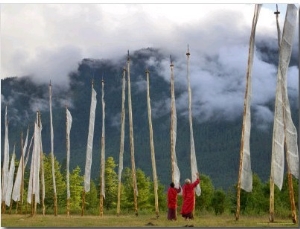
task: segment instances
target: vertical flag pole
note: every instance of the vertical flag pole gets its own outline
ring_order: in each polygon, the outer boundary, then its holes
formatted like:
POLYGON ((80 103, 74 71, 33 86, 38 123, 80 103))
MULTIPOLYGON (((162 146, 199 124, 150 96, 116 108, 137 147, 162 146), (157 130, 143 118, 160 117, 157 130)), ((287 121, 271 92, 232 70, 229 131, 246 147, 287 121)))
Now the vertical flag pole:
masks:
POLYGON ((129 52, 128 50, 127 67, 128 85, 128 100, 129 118, 130 137, 131 161, 132 167, 133 186, 134 194, 134 201, 135 215, 138 216, 137 195, 137 188, 136 171, 135 166, 134 149, 134 145, 133 126, 132 109, 131 96, 131 92, 130 73, 130 61, 129 52))
POLYGON ((85 198, 85 193, 90 191, 90 178, 91 172, 92 158, 93 142, 94 132, 95 116, 97 100, 96 98, 97 94, 95 90, 94 89, 94 83, 92 79, 91 101, 90 111, 89 126, 88 137, 87 141, 86 158, 85 170, 84 179, 84 188, 82 196, 82 216, 84 212, 85 198))
MULTIPOLYGON (((288 164, 287 169, 288 183, 289 191, 290 205, 291 203, 292 219, 293 223, 297 223, 297 219, 295 206, 294 193, 293 186, 292 175, 288 164)), ((285 131, 287 127, 286 124, 286 102, 284 97, 286 93, 286 89, 284 85, 283 79, 281 77, 282 95, 283 115, 283 123, 285 131)), ((278 35, 278 39, 279 51, 280 49, 281 39, 281 35, 280 28, 278 20, 278 16, 280 13, 278 10, 278 6, 276 3, 276 12, 273 13, 276 15, 276 19, 278 35)), ((286 133, 284 136, 284 142, 286 155, 286 159, 288 162, 288 155, 287 144, 286 133)))
MULTIPOLYGON (((40 161, 41 167, 40 165, 41 173, 42 190, 42 210, 44 216, 45 214, 45 210, 44 197, 45 189, 44 172, 44 163, 43 165, 44 156, 42 148, 42 143, 41 145, 42 140, 41 135, 38 136, 40 137, 39 141, 40 139, 40 145, 39 143, 40 149, 39 147, 40 151, 39 150, 40 157, 40 161)), ((41 134, 41 116, 39 111, 39 133, 41 134)))
POLYGON ((170 133, 170 143, 171 161, 171 166, 172 178, 172 182, 175 182, 174 174, 175 168, 174 153, 175 153, 173 149, 175 148, 174 145, 174 134, 173 136, 174 128, 173 130, 174 125, 174 121, 176 120, 173 119, 174 111, 175 113, 172 101, 172 97, 174 93, 174 81, 173 68, 174 66, 171 59, 171 55, 170 57, 170 61, 171 77, 171 108, 170 133))
POLYGON ((54 159, 54 148, 53 144, 54 142, 53 129, 52 112, 52 87, 51 82, 50 80, 49 89, 49 95, 50 119, 50 126, 51 144, 51 159, 52 171, 53 187, 53 191, 54 211, 54 215, 57 216, 57 200, 56 185, 55 176, 54 159))
POLYGON ((67 212, 67 216, 71 215, 70 214, 70 199, 69 192, 70 194, 69 185, 69 156, 70 158, 69 152, 70 148, 69 150, 69 138, 68 121, 68 110, 66 105, 66 150, 67 162, 66 171, 67 169, 66 173, 67 179, 66 177, 67 181, 67 204, 66 208, 67 212))
POLYGON ((156 216, 158 219, 159 215, 158 200, 158 195, 157 190, 158 192, 157 175, 156 170, 155 153, 153 135, 152 121, 151 114, 151 110, 150 95, 149 76, 149 71, 147 68, 146 72, 147 84, 147 98, 148 116, 149 127, 150 145, 151 155, 153 174, 154 191, 155 199, 155 206, 156 216))
POLYGON ((121 190, 121 178, 123 167, 123 162, 124 144, 124 136, 125 118, 125 79, 126 69, 124 66, 123 70, 122 81, 122 101, 121 120, 121 128, 120 147, 119 159, 118 178, 118 193, 117 212, 117 216, 119 216, 120 212, 120 208, 121 190))
MULTIPOLYGON (((20 136, 21 140, 20 138, 21 144, 20 142, 21 154, 21 161, 19 162, 19 166, 21 166, 23 172, 24 164, 23 151, 23 132, 21 132, 21 138, 20 136)), ((18 202, 17 200, 16 209, 16 213, 18 213, 18 208, 20 208, 20 213, 22 213, 22 188, 21 186, 20 192, 20 201, 19 200, 18 202), (19 206, 19 202, 20 202, 20 204, 19 206)), ((23 180, 23 173, 21 175, 21 184, 22 186, 23 180)))
MULTIPOLYGON (((270 186, 270 191, 269 208, 269 222, 274 222, 274 184, 273 171, 273 167, 271 164, 270 186)), ((276 16, 276 20, 278 36, 278 46, 280 52, 280 50, 281 35, 280 28, 278 20, 278 15, 281 13, 278 10, 278 6, 276 3, 276 11, 274 13, 276 16)))
POLYGON ((103 216, 103 204, 105 192, 105 111, 104 92, 104 81, 102 77, 102 128, 101 147, 101 160, 100 164, 101 166, 100 179, 101 183, 100 196, 100 216, 103 216))
POLYGON ((256 27, 260 10, 261 8, 261 4, 256 4, 255 6, 251 32, 249 44, 248 62, 246 78, 246 87, 244 101, 243 119, 241 140, 240 155, 239 170, 237 186, 237 207, 235 216, 236 220, 239 220, 240 212, 240 202, 241 188, 248 192, 252 192, 252 176, 250 154, 250 142, 251 120, 250 106, 251 102, 251 80, 254 50, 255 36, 256 27), (245 161, 245 166, 243 165, 245 161))

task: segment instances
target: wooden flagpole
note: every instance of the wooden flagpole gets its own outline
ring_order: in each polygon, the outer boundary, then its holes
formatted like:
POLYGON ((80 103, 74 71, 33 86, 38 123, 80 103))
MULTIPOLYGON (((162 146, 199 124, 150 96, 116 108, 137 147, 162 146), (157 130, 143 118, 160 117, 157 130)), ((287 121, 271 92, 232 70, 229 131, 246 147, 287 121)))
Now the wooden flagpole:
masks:
MULTIPOLYGON (((273 172, 273 167, 271 164, 270 186, 270 190, 269 205, 269 222, 274 222, 274 187, 275 189, 274 184, 273 172)), ((281 13, 278 10, 278 6, 276 3, 276 11, 274 13, 276 16, 277 31, 278 35, 278 46, 280 52, 280 50, 281 35, 280 28, 278 20, 278 15, 281 13)))
POLYGON ((127 67, 128 85, 128 100, 129 118, 130 137, 131 161, 132 167, 133 188, 134 194, 134 201, 135 215, 138 216, 137 196, 137 190, 136 171, 135 167, 134 150, 134 145, 133 126, 132 109, 131 96, 131 92, 130 73, 130 63, 129 50, 128 52, 127 63, 127 67))
POLYGON ((157 190, 158 192, 157 176, 156 169, 155 154, 154 145, 153 134, 152 121, 151 112, 150 95, 149 76, 149 71, 147 68, 146 72, 147 84, 147 99, 148 115, 149 129, 150 143, 151 157, 153 173, 154 192, 155 200, 155 206, 156 216, 158 219, 159 215, 158 200, 158 195, 157 190))
MULTIPOLYGON (((45 190, 44 187, 45 189, 44 182, 44 167, 43 163, 44 155, 42 151, 42 143, 40 145, 40 156, 41 174, 42 190, 42 195, 39 196, 42 196, 42 211, 43 215, 45 215, 45 211, 44 194, 45 190)), ((39 128, 41 128, 41 119, 40 110, 39 113, 39 128)), ((42 141, 42 139, 40 139, 41 143, 42 141)))
MULTIPOLYGON (((175 161, 173 153, 173 147, 174 143, 173 132, 174 131, 173 128, 174 122, 173 115, 175 111, 174 110, 171 101, 171 108, 170 131, 170 143, 171 161, 171 166, 172 178, 172 182, 174 182, 175 181, 174 176, 175 164, 174 166, 175 161)), ((171 55, 170 57, 170 61, 171 79, 171 99, 174 92, 174 81, 173 68, 174 66, 171 59, 171 55)))
POLYGON ((121 130, 120 145, 119 162, 118 187, 118 192, 117 211, 117 216, 119 216, 120 212, 121 191, 121 170, 123 167, 123 162, 124 144, 124 135, 125 117, 125 103, 124 105, 125 99, 125 79, 126 69, 124 66, 123 70, 122 81, 122 101, 121 120, 121 130), (120 164, 122 164, 122 168, 120 168, 120 164))
MULTIPOLYGON (((297 223, 297 218, 295 204, 294 193, 293 186, 292 175, 290 171, 289 165, 287 163, 287 172, 288 180, 289 196, 291 207, 291 212, 292 210, 291 216, 292 214, 292 219, 293 223, 297 223)), ((286 105, 285 101, 284 96, 286 93, 286 89, 284 85, 283 78, 281 78, 282 94, 283 115, 283 121, 284 129, 285 131, 287 127, 286 126, 286 105)), ((276 12, 273 13, 276 15, 276 19, 278 35, 278 41, 279 49, 280 51, 281 43, 281 37, 280 28, 278 20, 278 16, 280 13, 278 10, 278 6, 276 3, 276 12)), ((285 133, 284 139, 284 143, 285 147, 286 159, 288 162, 288 153, 287 146, 286 135, 285 133)))
MULTIPOLYGON (((68 122, 67 109, 67 105, 66 108, 66 147, 67 159, 68 157, 69 146, 68 143, 69 139, 68 138, 68 122)), ((70 214, 70 199, 67 195, 67 206, 66 204, 67 216, 71 215, 70 214)), ((67 170, 67 173, 69 173, 69 170, 67 170)), ((69 169, 68 167, 67 169, 69 169)))
MULTIPOLYGON (((85 187, 83 187, 82 200, 82 210, 81 208, 82 212, 81 210, 81 216, 85 215, 84 214, 85 202, 85 196, 86 192, 85 191, 85 187)), ((94 83, 94 79, 92 79, 92 84, 91 82, 92 86, 92 91, 93 93, 94 83)))
POLYGON ((104 81, 102 77, 102 127, 101 146, 101 150, 100 171, 100 179, 101 183, 100 194, 100 209, 99 215, 102 216, 103 216, 103 205, 104 197, 102 192, 103 188, 102 185, 104 185, 105 181, 105 159, 104 155, 105 151, 105 128, 104 130, 105 124, 105 118, 104 120, 105 115, 104 96, 104 81))

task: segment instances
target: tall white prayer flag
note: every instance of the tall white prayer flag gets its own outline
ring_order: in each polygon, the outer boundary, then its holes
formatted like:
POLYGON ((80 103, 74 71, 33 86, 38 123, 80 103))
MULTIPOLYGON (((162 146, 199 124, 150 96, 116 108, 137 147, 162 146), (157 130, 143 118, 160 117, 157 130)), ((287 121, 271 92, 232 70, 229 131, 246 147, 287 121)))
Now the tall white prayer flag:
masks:
POLYGON ((105 199, 105 109, 104 92, 104 82, 102 79, 102 129, 101 146, 101 194, 105 199))
POLYGON ((25 161, 24 159, 26 155, 28 140, 29 129, 28 128, 27 133, 24 146, 23 149, 23 156, 22 154, 20 160, 19 164, 15 181, 12 194, 12 199, 15 201, 19 201, 20 199, 20 193, 21 189, 22 177, 24 175, 25 165, 25 161), (24 166, 22 170, 22 168, 23 164, 24 166))
POLYGON ((66 124, 67 122, 66 128, 67 150, 67 157, 66 170, 67 188, 67 199, 71 198, 70 197, 70 188, 69 173, 70 155, 70 132, 72 124, 72 117, 70 112, 66 107, 66 124))
POLYGON ((90 111, 89 128, 87 144, 86 153, 86 162, 85 166, 84 183, 84 190, 85 192, 89 192, 90 190, 90 177, 91 173, 92 157, 93 142, 94 132, 95 115, 96 109, 97 100, 96 97, 97 94, 93 87, 92 88, 91 102, 90 111))
POLYGON ((11 201, 11 197, 13 185, 13 181, 15 168, 15 145, 14 148, 11 160, 10 165, 8 176, 7 187, 6 193, 5 202, 7 206, 10 206, 11 201))
MULTIPOLYGON (((190 56, 189 49, 187 53, 186 52, 187 58, 187 74, 188 94, 188 99, 189 97, 188 104, 189 115, 190 135, 190 154, 191 166, 191 170, 192 182, 196 181, 197 178, 196 173, 198 173, 197 162, 195 150, 194 137, 193 133, 192 110, 192 93, 190 85, 189 65, 189 54, 190 56)), ((199 197, 201 194, 200 182, 196 187, 196 193, 199 197)))
POLYGON ((179 188, 180 184, 180 172, 177 164, 176 149, 177 128, 177 118, 176 109, 175 96, 174 81, 174 77, 173 68, 174 66, 171 61, 171 66, 170 64, 171 70, 171 128, 170 133, 171 141, 170 139, 171 145, 171 161, 172 165, 173 173, 172 175, 174 180, 173 181, 175 185, 176 188, 179 188))
POLYGON ((240 187, 244 190, 248 192, 252 192, 252 172, 251 168, 250 149, 250 144, 251 122, 251 112, 250 108, 251 104, 252 82, 251 77, 252 79, 252 71, 254 51, 255 37, 256 27, 259 15, 260 10, 262 5, 260 4, 256 4, 255 7, 254 17, 253 17, 251 34, 250 39, 248 58, 248 64, 246 80, 246 89, 244 103, 243 125, 242 134, 241 145, 242 159, 241 178, 240 176, 241 181, 241 185, 240 187))
POLYGON ((8 128, 7 111, 7 107, 6 105, 5 114, 5 130, 4 147, 4 156, 2 172, 2 201, 5 201, 6 195, 7 186, 8 176, 9 157, 9 149, 8 132, 8 128))
POLYGON ((292 4, 288 4, 286 14, 282 37, 280 44, 279 63, 278 67, 276 95, 275 102, 275 112, 274 116, 273 137, 272 151, 271 172, 271 177, 276 185, 281 190, 283 182, 284 168, 284 139, 286 136, 287 156, 287 161, 291 173, 298 179, 299 173, 299 159, 297 141, 297 132, 295 127, 291 118, 290 107, 288 99, 286 77, 291 55, 294 35, 296 27, 297 14, 297 10, 296 6, 292 4))

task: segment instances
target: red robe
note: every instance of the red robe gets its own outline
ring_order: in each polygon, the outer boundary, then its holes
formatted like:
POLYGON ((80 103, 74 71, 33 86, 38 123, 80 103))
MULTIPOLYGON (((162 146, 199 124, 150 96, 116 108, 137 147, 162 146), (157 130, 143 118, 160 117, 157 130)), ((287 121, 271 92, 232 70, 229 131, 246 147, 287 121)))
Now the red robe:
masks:
POLYGON ((170 187, 168 190, 168 208, 175 209, 177 206, 177 193, 179 193, 181 189, 180 188, 178 189, 170 187))
POLYGON ((183 197, 183 203, 181 211, 181 214, 188 214, 192 212, 194 207, 194 203, 195 193, 194 188, 200 183, 200 179, 198 179, 193 183, 189 184, 185 184, 182 189, 183 189, 182 195, 183 197))

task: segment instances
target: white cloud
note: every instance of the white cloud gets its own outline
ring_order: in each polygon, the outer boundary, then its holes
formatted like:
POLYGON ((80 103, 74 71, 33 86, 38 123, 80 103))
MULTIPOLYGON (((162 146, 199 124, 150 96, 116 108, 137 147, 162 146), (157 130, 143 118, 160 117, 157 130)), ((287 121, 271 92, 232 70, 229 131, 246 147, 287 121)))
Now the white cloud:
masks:
MULTIPOLYGON (((190 63, 190 72, 193 97, 193 113, 196 118, 201 121, 215 117, 231 119, 241 115, 244 96, 249 39, 254 9, 254 4, 2 4, 1 9, 1 68, 1 78, 12 76, 32 75, 36 82, 42 83, 51 81, 55 84, 67 85, 69 71, 76 71, 78 63, 84 58, 109 59, 118 59, 127 52, 149 47, 159 48, 165 57, 162 61, 152 58, 147 61, 148 67, 156 65, 166 81, 170 81, 170 64, 169 55, 172 54, 174 61, 175 88, 182 91, 186 91, 186 60, 185 53, 188 44, 191 52, 190 63)), ((260 54, 256 52, 253 67, 252 105, 257 108, 257 114, 263 114, 261 106, 265 106, 270 100, 274 99, 277 69, 272 65, 263 61, 260 54)), ((259 17, 256 33, 256 41, 276 46, 277 34, 274 12, 276 8, 274 4, 264 4, 259 17)), ((298 97, 298 67, 292 67, 289 72, 288 81, 289 93, 292 98, 298 97)), ((186 114, 187 106, 187 96, 184 92, 177 100, 179 113, 186 114)), ((154 114, 161 115, 165 113, 169 103, 163 101, 153 105, 154 114)), ((285 4, 279 4, 280 16, 280 24, 282 28, 285 14, 285 4)), ((145 90, 145 82, 136 85, 141 89, 145 90)), ((299 46, 299 38, 293 43, 299 46)), ((300 35, 297 30, 295 36, 300 35)))

